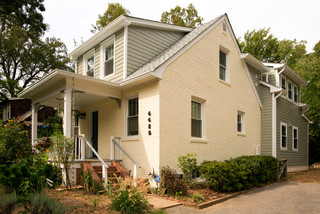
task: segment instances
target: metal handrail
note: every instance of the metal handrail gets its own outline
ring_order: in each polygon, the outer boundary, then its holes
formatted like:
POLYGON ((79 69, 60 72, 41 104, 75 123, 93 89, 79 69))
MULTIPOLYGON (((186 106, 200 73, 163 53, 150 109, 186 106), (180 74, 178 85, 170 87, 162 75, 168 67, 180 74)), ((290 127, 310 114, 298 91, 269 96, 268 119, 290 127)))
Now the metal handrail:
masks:
POLYGON ((96 151, 92 146, 88 140, 86 139, 84 135, 77 135, 74 137, 81 137, 86 143, 91 150, 96 156, 104 166, 104 167, 108 168, 108 166, 104 161, 99 155, 96 151))
POLYGON ((141 167, 127 152, 114 140, 116 139, 112 139, 112 142, 126 155, 134 164, 136 166, 139 168, 141 168, 141 167))

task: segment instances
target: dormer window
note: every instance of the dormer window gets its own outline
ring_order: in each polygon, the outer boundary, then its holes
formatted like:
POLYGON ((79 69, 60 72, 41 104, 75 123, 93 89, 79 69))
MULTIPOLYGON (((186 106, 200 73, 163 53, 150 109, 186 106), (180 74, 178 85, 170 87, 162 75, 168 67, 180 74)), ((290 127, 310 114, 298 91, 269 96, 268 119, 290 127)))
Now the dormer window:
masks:
POLYGON ((101 43, 101 50, 100 55, 101 53, 101 78, 104 78, 114 73, 114 57, 115 53, 114 40, 114 36, 104 41, 106 42, 101 43))
POLYGON ((297 104, 298 100, 298 90, 297 86, 294 86, 294 102, 296 102, 297 104))
POLYGON ((95 52, 93 48, 92 50, 91 50, 85 54, 84 54, 83 58, 84 62, 84 75, 91 76, 89 77, 94 77, 95 58, 94 53, 95 52))
POLYGON ((288 82, 288 98, 291 99, 292 99, 292 83, 290 82, 288 82))
POLYGON ((281 81, 281 87, 284 89, 286 89, 286 78, 282 76, 281 81))

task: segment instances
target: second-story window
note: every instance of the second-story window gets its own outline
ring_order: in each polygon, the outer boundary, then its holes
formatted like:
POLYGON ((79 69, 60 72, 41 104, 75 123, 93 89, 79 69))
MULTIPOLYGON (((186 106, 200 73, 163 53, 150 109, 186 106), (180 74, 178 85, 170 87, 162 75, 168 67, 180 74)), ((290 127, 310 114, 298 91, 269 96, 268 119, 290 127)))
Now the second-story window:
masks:
POLYGON ((281 87, 284 89, 286 89, 286 78, 282 76, 281 79, 281 87))
POLYGON ((219 78, 222 80, 227 81, 227 54, 224 52, 220 50, 219 53, 219 78))
POLYGON ((89 76, 94 77, 95 58, 95 52, 94 48, 92 49, 85 54, 83 56, 84 67, 84 71, 83 74, 89 76))
POLYGON ((114 55, 114 44, 112 44, 110 45, 105 48, 104 71, 104 76, 107 76, 113 73, 114 55))
POLYGON ((292 99, 292 83, 290 82, 288 82, 288 98, 291 99, 292 99))
POLYGON ((296 86, 294 86, 294 102, 296 102, 297 104, 298 100, 298 87, 296 86))
POLYGON ((93 77, 94 75, 94 56, 93 56, 87 59, 87 76, 89 76, 93 77))

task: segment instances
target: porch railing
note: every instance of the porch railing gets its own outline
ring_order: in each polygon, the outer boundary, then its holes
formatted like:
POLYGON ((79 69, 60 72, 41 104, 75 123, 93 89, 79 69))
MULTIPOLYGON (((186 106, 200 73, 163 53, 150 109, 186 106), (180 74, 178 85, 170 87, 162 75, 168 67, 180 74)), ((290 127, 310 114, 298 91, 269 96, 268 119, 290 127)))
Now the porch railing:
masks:
POLYGON ((75 136, 75 160, 79 160, 84 161, 86 152, 85 150, 87 145, 89 148, 96 156, 100 161, 102 164, 102 178, 104 179, 104 183, 107 184, 107 170, 108 166, 93 147, 90 142, 86 139, 84 134, 80 135, 75 136))
POLYGON ((122 160, 121 152, 127 156, 131 161, 134 165, 134 170, 133 174, 134 186, 136 186, 136 183, 137 167, 140 168, 141 168, 141 166, 121 147, 121 138, 119 137, 111 137, 111 155, 110 153, 111 160, 122 160), (119 151, 119 159, 117 159, 115 158, 116 152, 116 147, 118 147, 119 151), (119 142, 119 143, 116 141, 117 139, 119 142))

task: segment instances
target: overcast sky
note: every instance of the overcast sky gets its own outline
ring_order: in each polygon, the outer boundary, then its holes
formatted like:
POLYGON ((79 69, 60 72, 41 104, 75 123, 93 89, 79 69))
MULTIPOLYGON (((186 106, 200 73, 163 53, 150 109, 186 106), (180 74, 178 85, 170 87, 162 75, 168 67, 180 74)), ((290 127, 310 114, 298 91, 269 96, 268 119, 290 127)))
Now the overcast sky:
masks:
POLYGON ((205 23, 222 14, 227 13, 237 38, 244 35, 247 30, 251 30, 263 28, 271 28, 271 33, 280 39, 294 39, 307 41, 307 50, 311 52, 313 47, 320 39, 320 0, 269 0, 265 1, 255 0, 224 0, 220 1, 210 0, 121 0, 114 1, 102 0, 45 0, 45 6, 44 19, 45 23, 49 24, 50 28, 46 36, 54 36, 61 39, 67 46, 69 54, 75 48, 73 40, 81 44, 81 40, 85 41, 94 35, 90 32, 91 24, 95 23, 98 17, 98 14, 102 14, 107 10, 108 4, 118 2, 131 12, 131 16, 159 21, 161 17, 162 12, 168 11, 178 5, 182 7, 187 7, 189 3, 193 4, 197 10, 199 15, 203 17, 205 23))

